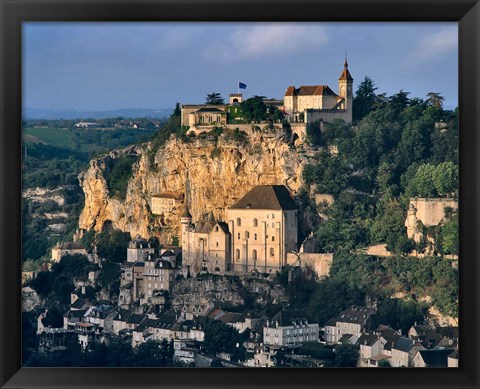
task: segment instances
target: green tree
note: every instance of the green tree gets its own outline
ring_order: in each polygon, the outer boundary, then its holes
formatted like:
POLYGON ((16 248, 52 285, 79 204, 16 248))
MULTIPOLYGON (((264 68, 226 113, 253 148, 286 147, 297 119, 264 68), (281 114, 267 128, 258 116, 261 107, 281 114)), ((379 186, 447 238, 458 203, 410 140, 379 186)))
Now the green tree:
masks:
POLYGON ((226 352, 231 354, 234 361, 245 359, 245 350, 243 346, 243 339, 236 329, 218 321, 210 321, 206 323, 204 330, 205 334, 204 345, 207 352, 214 354, 221 352, 226 352))
POLYGON ((267 107, 264 101, 265 96, 258 96, 256 95, 246 100, 242 101, 241 106, 242 111, 247 122, 260 122, 265 121, 269 117, 269 113, 267 111, 267 107))
POLYGON ((343 345, 340 345, 335 348, 335 358, 334 367, 356 367, 358 358, 359 351, 354 345, 347 344, 343 345))
POLYGON ((175 108, 172 114, 172 116, 181 116, 181 109, 180 104, 178 101, 175 106, 175 108))
POLYGON ((224 104, 224 100, 220 93, 216 92, 212 92, 206 96, 206 100, 205 103, 211 105, 220 105, 224 104))
POLYGON ((130 241, 130 233, 122 231, 107 227, 98 235, 97 245, 97 251, 100 256, 107 259, 117 263, 120 263, 126 260, 127 251, 128 245, 130 241))
POLYGON ((458 231, 459 227, 458 222, 458 214, 456 214, 446 223, 442 230, 441 235, 441 242, 442 250, 444 254, 451 254, 458 255, 459 251, 459 235, 458 231))
POLYGON ((374 81, 370 77, 366 76, 362 82, 359 85, 356 91, 355 96, 353 100, 353 120, 357 121, 360 120, 370 112, 373 108, 375 101, 376 97, 375 90, 379 89, 375 85, 374 81))
POLYGON ((435 188, 439 195, 443 196, 452 194, 458 190, 458 168, 453 162, 447 161, 449 162, 443 162, 436 166, 435 170, 433 173, 433 181, 435 188))
POLYGON ((435 107, 440 108, 443 106, 444 98, 444 97, 440 95, 440 93, 433 92, 429 92, 428 94, 427 92, 427 98, 426 100, 427 104, 431 105, 435 107))

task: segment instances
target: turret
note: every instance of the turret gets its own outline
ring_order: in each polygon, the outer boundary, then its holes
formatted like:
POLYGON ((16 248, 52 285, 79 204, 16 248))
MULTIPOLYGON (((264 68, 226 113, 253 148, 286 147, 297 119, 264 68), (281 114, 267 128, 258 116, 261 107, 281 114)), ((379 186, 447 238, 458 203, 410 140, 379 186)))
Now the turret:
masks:
POLYGON ((348 61, 345 57, 344 68, 340 76, 338 81, 339 87, 339 96, 344 98, 344 109, 351 111, 353 107, 353 79, 348 69, 348 61))
POLYGON ((188 225, 190 224, 192 220, 192 216, 189 211, 188 206, 186 203, 184 210, 184 211, 181 216, 181 224, 184 225, 184 224, 188 225))

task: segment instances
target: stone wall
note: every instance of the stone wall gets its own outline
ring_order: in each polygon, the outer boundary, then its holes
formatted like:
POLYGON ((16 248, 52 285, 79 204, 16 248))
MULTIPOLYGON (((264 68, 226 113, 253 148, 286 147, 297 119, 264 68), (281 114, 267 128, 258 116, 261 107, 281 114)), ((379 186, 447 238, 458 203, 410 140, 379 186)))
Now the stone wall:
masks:
POLYGON ((407 229, 407 234, 408 238, 413 239, 418 243, 421 239, 423 234, 418 227, 420 221, 425 227, 435 226, 441 223, 445 216, 445 209, 450 208, 454 211, 458 211, 458 202, 456 199, 434 198, 411 198, 405 222, 405 226, 407 229))
POLYGON ((308 267, 312 269, 316 272, 319 277, 329 276, 331 267, 333 262, 333 253, 297 253, 299 254, 291 253, 287 253, 287 263, 291 265, 298 265, 298 259, 300 259, 300 265, 303 267, 308 267))

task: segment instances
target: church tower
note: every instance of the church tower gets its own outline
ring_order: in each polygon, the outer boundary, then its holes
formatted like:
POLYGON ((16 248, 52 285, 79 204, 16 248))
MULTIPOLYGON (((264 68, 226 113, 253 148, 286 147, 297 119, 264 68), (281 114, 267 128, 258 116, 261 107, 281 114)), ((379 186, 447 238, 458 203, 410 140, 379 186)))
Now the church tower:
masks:
POLYGON ((345 103, 344 108, 349 112, 350 120, 351 121, 352 110, 353 106, 353 79, 348 69, 348 65, 347 58, 345 58, 344 67, 343 71, 338 81, 339 87, 339 96, 344 98, 345 103))

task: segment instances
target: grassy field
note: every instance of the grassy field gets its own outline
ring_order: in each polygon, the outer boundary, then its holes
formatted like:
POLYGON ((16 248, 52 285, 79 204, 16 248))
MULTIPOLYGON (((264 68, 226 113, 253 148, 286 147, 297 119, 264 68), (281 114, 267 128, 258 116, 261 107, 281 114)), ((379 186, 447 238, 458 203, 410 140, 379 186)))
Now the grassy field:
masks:
POLYGON ((59 147, 66 148, 72 147, 72 137, 73 133, 70 129, 54 128, 23 128, 23 134, 27 140, 33 140, 31 137, 45 143, 59 147))

